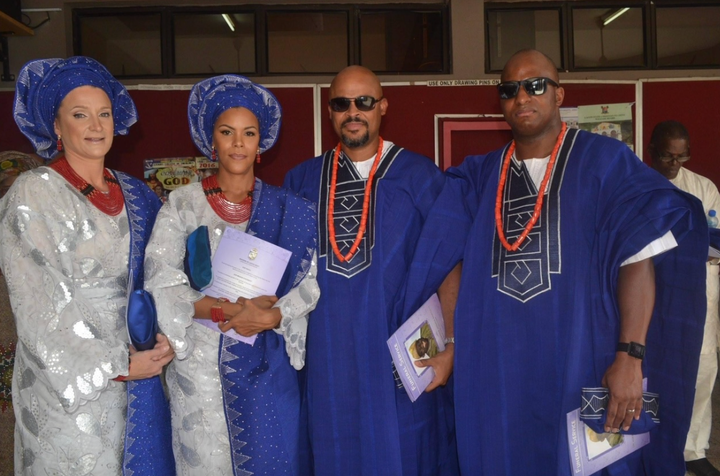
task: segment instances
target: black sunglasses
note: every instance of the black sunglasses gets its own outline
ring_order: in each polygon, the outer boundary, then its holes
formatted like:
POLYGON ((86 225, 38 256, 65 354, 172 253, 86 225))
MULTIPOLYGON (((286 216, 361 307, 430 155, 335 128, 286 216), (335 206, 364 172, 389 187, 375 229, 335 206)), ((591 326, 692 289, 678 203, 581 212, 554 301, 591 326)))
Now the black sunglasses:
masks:
POLYGON ((354 98, 349 98, 339 97, 330 99, 329 104, 332 110, 336 112, 344 112, 348 110, 352 102, 354 102, 356 107, 359 111, 367 112, 373 109, 377 103, 383 99, 383 97, 376 99, 370 96, 361 96, 354 98))
POLYGON ((527 93, 527 94, 532 96, 545 94, 548 83, 559 88, 559 84, 551 79, 546 77, 536 77, 534 78, 530 78, 519 81, 508 81, 500 83, 497 86, 501 99, 510 99, 515 97, 518 95, 521 84, 527 93))

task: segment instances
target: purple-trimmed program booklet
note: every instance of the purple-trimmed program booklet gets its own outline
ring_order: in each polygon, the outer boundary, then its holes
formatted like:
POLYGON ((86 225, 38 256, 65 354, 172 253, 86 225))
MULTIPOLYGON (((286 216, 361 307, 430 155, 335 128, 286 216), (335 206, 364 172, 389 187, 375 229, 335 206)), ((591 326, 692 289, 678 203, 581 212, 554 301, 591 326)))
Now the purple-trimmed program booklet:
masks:
MULTIPOLYGON (((213 279, 210 285, 203 290, 204 294, 215 298, 224 297, 233 302, 240 297, 249 299, 260 296, 275 294, 292 255, 291 252, 247 233, 229 227, 225 230, 212 260, 213 279)), ((223 334, 252 346, 257 336, 245 337, 231 329, 223 334)), ((221 332, 217 324, 208 319, 197 319, 196 322, 216 331, 221 332)))
POLYGON ((437 295, 433 294, 387 341, 388 346, 396 369, 406 391, 413 402, 421 395, 434 378, 434 370, 430 367, 421 368, 414 365, 414 361, 427 359, 434 356, 445 349, 445 330, 440 303, 437 295))

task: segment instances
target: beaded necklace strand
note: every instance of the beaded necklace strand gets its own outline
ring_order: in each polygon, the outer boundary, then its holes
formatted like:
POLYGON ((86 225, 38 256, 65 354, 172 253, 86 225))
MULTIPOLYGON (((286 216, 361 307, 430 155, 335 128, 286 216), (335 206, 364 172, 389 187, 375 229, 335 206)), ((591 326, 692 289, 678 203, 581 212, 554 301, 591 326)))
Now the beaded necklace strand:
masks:
POLYGON ((495 210, 495 219, 498 236, 504 248, 509 251, 516 251, 527 237, 539 218, 543 203, 544 197, 560 147, 564 138, 567 127, 566 123, 562 122, 562 127, 547 165, 544 177, 539 189, 532 217, 526 225, 522 233, 512 245, 508 241, 505 236, 502 216, 503 194, 507 179, 507 173, 509 165, 515 150, 515 141, 512 142, 505 156, 499 181, 496 199, 495 210))
POLYGON ((329 239, 334 253, 340 262, 349 261, 356 252, 364 235, 367 224, 369 205, 372 188, 373 179, 381 159, 383 148, 383 140, 380 136, 379 141, 378 150, 366 183, 364 194, 363 207, 360 225, 356 237, 352 246, 347 254, 342 255, 337 244, 334 219, 334 209, 337 178, 337 174, 341 149, 341 144, 339 143, 335 150, 333 161, 329 195, 328 214, 328 221, 329 239))
POLYGON ((104 193, 96 189, 81 177, 71 166, 65 157, 62 157, 48 166, 58 173, 75 188, 79 191, 99 210, 105 214, 111 216, 117 216, 121 211, 124 205, 124 198, 118 182, 111 172, 105 168, 103 174, 104 180, 108 186, 108 193, 104 193))
POLYGON ((207 177, 202 180, 202 187, 207 200, 212 208, 220 218, 229 223, 234 224, 239 224, 248 221, 250 217, 252 206, 252 196, 254 187, 248 192, 248 196, 239 203, 235 203, 228 200, 219 185, 216 173, 207 177))

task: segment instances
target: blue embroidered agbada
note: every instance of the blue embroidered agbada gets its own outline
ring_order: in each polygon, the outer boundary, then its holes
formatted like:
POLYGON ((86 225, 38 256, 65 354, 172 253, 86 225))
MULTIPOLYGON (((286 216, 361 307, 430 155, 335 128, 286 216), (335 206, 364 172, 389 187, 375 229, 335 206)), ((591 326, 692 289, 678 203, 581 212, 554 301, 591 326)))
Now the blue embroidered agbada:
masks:
MULTIPOLYGON (((457 472, 454 439, 454 423, 450 388, 441 388, 423 395, 413 404, 393 375, 393 367, 386 340, 409 315, 402 313, 407 276, 419 234, 432 203, 442 188, 443 176, 429 159, 385 142, 384 155, 375 175, 366 232, 356 255, 348 262, 339 262, 328 241, 328 197, 333 150, 297 166, 286 175, 285 185, 307 199, 318 202, 318 283, 323 292, 316 308, 310 315, 308 332, 304 410, 307 415, 313 469, 316 476, 356 475, 451 475, 457 472)), ((349 158, 341 153, 335 202, 335 226, 338 245, 344 255, 351 247, 358 230, 366 181, 361 177, 349 158)))
MULTIPOLYGON (((614 358, 620 323, 616 293, 619 264, 670 230, 679 246, 654 258, 657 290, 654 312, 647 338, 647 354, 642 366, 649 390, 660 394, 660 425, 650 432, 651 444, 610 466, 606 471, 613 475, 649 474, 654 475, 684 474, 683 449, 690 419, 705 310, 704 266, 709 238, 700 202, 679 190, 636 158, 622 142, 570 129, 564 139, 538 222, 519 251, 507 252, 498 241, 494 213, 500 167, 506 149, 467 158, 460 167, 448 171, 449 179, 424 236, 429 249, 441 250, 450 262, 463 252, 463 273, 456 314, 455 406, 461 471, 468 475, 571 475, 565 414, 580 407, 580 388, 597 386, 614 358)), ((506 234, 512 244, 529 219, 538 193, 523 163, 514 161, 509 170, 502 211, 506 234)))

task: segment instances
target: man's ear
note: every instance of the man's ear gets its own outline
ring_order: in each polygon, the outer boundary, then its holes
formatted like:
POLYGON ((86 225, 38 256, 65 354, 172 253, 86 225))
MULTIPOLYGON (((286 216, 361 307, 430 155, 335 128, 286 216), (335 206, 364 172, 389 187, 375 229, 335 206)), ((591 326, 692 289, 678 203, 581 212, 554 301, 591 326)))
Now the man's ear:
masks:
POLYGON ((560 87, 559 87, 555 89, 556 102, 556 106, 559 107, 561 106, 564 100, 564 88, 560 87))

